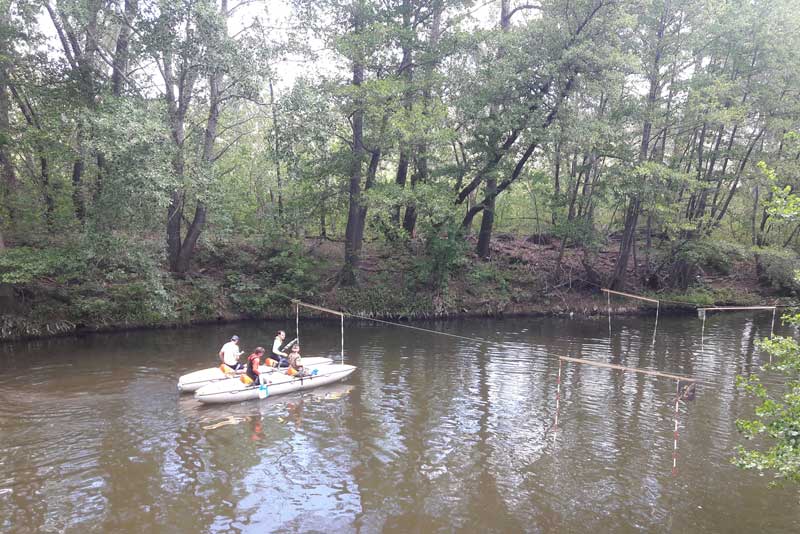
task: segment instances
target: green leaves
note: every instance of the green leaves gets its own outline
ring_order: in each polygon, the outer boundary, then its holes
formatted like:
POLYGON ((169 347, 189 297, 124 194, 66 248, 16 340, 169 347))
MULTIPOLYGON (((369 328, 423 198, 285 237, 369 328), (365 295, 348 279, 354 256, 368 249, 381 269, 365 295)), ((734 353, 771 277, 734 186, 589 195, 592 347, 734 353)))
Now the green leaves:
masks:
MULTIPOLYGON (((737 420, 737 429, 748 439, 758 438, 759 446, 751 449, 743 446, 739 448, 732 462, 741 468, 772 472, 776 479, 800 483, 800 345, 796 340, 779 336, 771 339, 762 340, 757 344, 772 357, 772 363, 766 365, 765 370, 779 373, 783 380, 780 383, 766 387, 758 377, 737 377, 737 387, 760 402, 754 409, 754 418, 737 420)), ((800 316, 786 317, 792 321, 797 321, 800 316)))

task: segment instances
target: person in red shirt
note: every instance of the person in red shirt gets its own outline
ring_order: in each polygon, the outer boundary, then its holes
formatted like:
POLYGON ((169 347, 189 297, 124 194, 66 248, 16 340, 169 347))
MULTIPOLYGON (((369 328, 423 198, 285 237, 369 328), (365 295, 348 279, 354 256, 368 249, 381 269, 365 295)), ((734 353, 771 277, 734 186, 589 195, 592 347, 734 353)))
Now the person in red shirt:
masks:
POLYGON ((248 355, 246 370, 246 374, 253 382, 256 386, 260 384, 260 376, 259 367, 261 364, 261 360, 266 350, 262 347, 257 347, 252 354, 248 355))

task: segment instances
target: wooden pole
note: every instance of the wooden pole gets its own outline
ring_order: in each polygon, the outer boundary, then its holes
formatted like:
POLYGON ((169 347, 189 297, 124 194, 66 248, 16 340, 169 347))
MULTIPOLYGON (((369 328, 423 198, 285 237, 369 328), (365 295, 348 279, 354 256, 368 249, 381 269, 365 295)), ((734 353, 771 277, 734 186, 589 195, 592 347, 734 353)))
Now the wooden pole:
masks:
POLYGON ((560 358, 559 361, 558 373, 557 382, 556 408, 553 439, 555 444, 559 415, 560 403, 560 393, 562 374, 562 361, 560 358))
POLYGON ((611 315, 612 311, 610 301, 610 292, 608 292, 607 295, 608 322, 609 338, 609 354, 612 350, 612 336, 611 315))
POLYGON ((672 475, 676 477, 677 471, 677 459, 678 429, 679 404, 680 398, 680 379, 676 383, 676 396, 675 401, 674 424, 674 434, 673 457, 672 475))
POLYGON ((651 370, 628 367, 615 364, 560 356, 558 359, 571 362, 599 367, 614 369, 623 371, 649 375, 691 382, 699 382, 700 380, 688 377, 660 372, 651 370))
POLYGON ((608 289, 604 288, 600 290, 609 294, 614 294, 624 296, 630 298, 656 303, 659 303, 659 300, 632 294, 621 292, 615 291, 608 289))
POLYGON ((343 317, 344 315, 343 313, 330 309, 309 304, 302 302, 298 300, 292 300, 296 305, 332 314, 343 317))
POLYGON ((730 307, 714 307, 698 308, 699 311, 733 311, 756 310, 775 310, 776 306, 761 306, 739 307, 732 306, 730 307))

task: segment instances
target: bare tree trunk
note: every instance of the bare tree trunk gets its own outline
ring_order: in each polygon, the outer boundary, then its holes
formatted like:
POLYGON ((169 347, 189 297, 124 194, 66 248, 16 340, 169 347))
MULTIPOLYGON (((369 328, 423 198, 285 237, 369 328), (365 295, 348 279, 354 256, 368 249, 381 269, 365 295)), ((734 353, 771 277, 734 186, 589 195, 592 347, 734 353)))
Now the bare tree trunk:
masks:
MULTIPOLYGON (((7 38, 8 30, 10 4, 6 4, 0 13, 0 53, 0 137, 0 171, 3 177, 3 184, 5 191, 5 206, 11 223, 13 224, 15 217, 15 204, 17 184, 16 172, 12 161, 10 148, 11 140, 9 126, 10 99, 9 95, 10 85, 8 75, 8 71, 12 49, 11 44, 7 38)), ((0 248, 4 248, 4 241, 2 237, 3 221, 0 220, 0 248)))
POLYGON ((274 144, 274 161, 277 183, 277 199, 279 220, 283 223, 282 181, 280 159, 280 148, 278 119, 276 106, 275 105, 272 79, 270 78, 269 82, 270 102, 272 113, 273 126, 274 144))
MULTIPOLYGON (((175 146, 175 153, 171 162, 177 183, 182 184, 185 176, 185 119, 189 110, 198 73, 195 67, 180 62, 177 73, 174 69, 172 51, 168 49, 163 52, 161 70, 164 77, 165 96, 172 139, 175 146)), ((185 245, 182 238, 182 222, 185 205, 185 193, 181 184, 171 193, 171 202, 168 208, 166 229, 168 257, 171 271, 175 273, 184 273, 188 264, 188 258, 184 250, 185 245)), ((200 216, 204 223, 204 213, 201 209, 200 216)))
MULTIPOLYGON (((357 284, 356 272, 360 261, 361 239, 364 233, 359 227, 361 220, 361 193, 362 163, 365 153, 363 142, 363 136, 364 104, 359 93, 364 79, 364 66, 362 57, 354 57, 352 69, 353 73, 352 85, 357 95, 352 120, 352 155, 349 185, 349 206, 347 223, 345 235, 345 252, 344 263, 340 276, 340 283, 345 286, 352 286, 357 284)), ((362 15, 360 11, 360 6, 355 5, 352 12, 353 28, 355 34, 360 34, 363 29, 362 15)))
MULTIPOLYGON (((647 98, 645 120, 643 124, 639 155, 638 160, 642 163, 647 161, 651 139, 652 121, 660 91, 661 59, 664 35, 670 8, 670 1, 666 0, 663 9, 656 32, 655 51, 653 58, 648 70, 649 89, 647 98)), ((641 208, 641 199, 635 193, 629 200, 624 223, 623 233, 618 256, 610 283, 611 289, 624 289, 627 268, 630 254, 634 244, 638 220, 641 208)))
MULTIPOLYGON (((204 133, 203 151, 201 157, 201 161, 207 172, 213 176, 215 156, 214 151, 216 142, 224 76, 224 70, 217 65, 208 77, 209 91, 209 112, 204 133)), ((181 245, 175 266, 175 272, 184 273, 188 270, 195 251, 196 244, 204 228, 207 217, 207 208, 204 201, 198 199, 196 202, 194 215, 181 245)), ((220 6, 220 13, 222 21, 222 26, 219 30, 223 36, 227 36, 228 0, 222 0, 220 6)))
MULTIPOLYGON (((413 61, 412 48, 408 36, 403 40, 402 49, 402 58, 399 70, 403 80, 406 84, 403 94, 403 105, 406 112, 410 114, 413 106, 413 95, 411 86, 413 81, 413 61)), ((395 183, 400 189, 404 189, 407 178, 410 156, 408 147, 401 143, 401 146, 395 179, 395 183)), ((403 27, 405 31, 413 32, 411 21, 411 0, 404 0, 402 6, 403 27)), ((396 227, 400 225, 400 218, 401 206, 397 205, 394 209, 391 215, 392 222, 396 227)))
POLYGON ((122 93, 127 77, 127 70, 129 55, 129 42, 132 31, 133 22, 137 16, 138 8, 138 0, 124 0, 124 6, 123 17, 117 39, 115 52, 113 60, 112 79, 112 91, 113 95, 119 97, 122 93))
MULTIPOLYGON (((483 212, 476 250, 477 255, 483 259, 488 259, 490 255, 490 245, 494 222, 495 208, 497 192, 497 180, 496 175, 493 171, 487 177, 484 191, 485 199, 483 203, 483 212)), ((502 32, 507 33, 510 28, 510 0, 501 0, 500 25, 502 32)), ((498 59, 506 53, 502 46, 498 51, 498 59)), ((497 115, 499 110, 494 106, 490 113, 492 115, 497 115)))

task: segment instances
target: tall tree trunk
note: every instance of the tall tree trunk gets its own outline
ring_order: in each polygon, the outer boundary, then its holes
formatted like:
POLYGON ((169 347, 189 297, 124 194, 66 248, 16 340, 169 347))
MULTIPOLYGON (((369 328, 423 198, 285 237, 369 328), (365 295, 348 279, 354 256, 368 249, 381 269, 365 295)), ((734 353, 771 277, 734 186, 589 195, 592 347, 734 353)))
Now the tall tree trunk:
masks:
MULTIPOLYGON (((362 84, 364 80, 364 64, 359 52, 355 52, 357 56, 353 58, 352 73, 353 71, 352 85, 356 93, 355 104, 352 120, 352 145, 351 164, 349 184, 349 206, 345 238, 345 248, 344 263, 340 276, 340 283, 345 286, 352 286, 357 284, 356 272, 360 260, 361 240, 363 236, 363 230, 359 227, 361 222, 361 195, 362 163, 365 153, 363 138, 364 103, 360 93, 362 84)), ((363 29, 362 15, 359 4, 353 7, 352 19, 353 23, 353 30, 356 35, 360 34, 363 29)))
POLYGON ((497 193, 497 181, 493 174, 487 180, 485 188, 485 196, 489 199, 484 205, 476 252, 480 258, 487 259, 490 257, 490 245, 494 222, 495 200, 497 193))
MULTIPOLYGON (((10 110, 10 82, 8 77, 12 48, 9 38, 11 31, 9 24, 9 16, 10 2, 0 9, 0 171, 3 177, 3 186, 5 190, 4 203, 11 223, 13 224, 15 217, 15 206, 17 183, 17 178, 11 155, 11 138, 9 114, 10 110)), ((0 232, 3 232, 3 222, 0 218, 0 232)), ((4 246, 4 242, 0 233, 0 245, 4 246)))
MULTIPOLYGON (((411 114, 413 106, 413 55, 410 37, 405 35, 402 42, 402 57, 399 71, 406 86, 403 92, 403 105, 407 114, 411 114)), ((410 158, 409 149, 405 142, 401 140, 401 145, 395 179, 395 183, 399 189, 404 189, 406 183, 410 158)), ((403 28, 409 35, 413 33, 411 12, 412 8, 411 0, 403 0, 402 6, 403 28)), ((397 228, 400 224, 401 205, 397 205, 392 211, 391 221, 397 228)))
POLYGON ((129 57, 129 42, 133 29, 133 22, 136 17, 138 9, 138 0, 124 0, 124 6, 123 17, 117 38, 112 70, 112 91, 113 95, 118 97, 121 95, 127 79, 127 69, 129 57))
MULTIPOLYGON (((39 180, 42 196, 45 206, 45 223, 48 229, 53 230, 55 206, 55 201, 50 190, 49 171, 49 164, 45 152, 46 148, 41 139, 37 139, 34 144, 34 152, 38 155, 39 161, 39 180)), ((15 86, 9 84, 8 87, 20 111, 24 117, 28 126, 35 128, 39 133, 42 129, 38 117, 29 101, 19 91, 15 86)))
MULTIPOLYGON (((429 175, 428 160, 429 141, 425 138, 416 148, 415 166, 416 171, 412 176, 411 185, 412 191, 419 183, 427 183, 429 175)), ((430 115, 432 92, 433 74, 436 67, 435 62, 430 62, 424 72, 424 85, 422 93, 422 114, 427 119, 430 115)), ((433 16, 428 43, 430 50, 435 50, 438 44, 441 31, 440 27, 442 11, 441 3, 436 3, 433 8, 433 16)), ((417 211, 415 203, 410 203, 406 209, 403 226, 410 235, 414 235, 417 219, 417 211)))
MULTIPOLYGON (((652 121, 660 91, 661 63, 664 35, 670 10, 670 0, 665 0, 655 37, 655 49, 653 57, 648 69, 648 75, 649 89, 647 99, 638 160, 641 164, 647 161, 651 139, 652 121)), ((641 207, 641 200, 638 194, 633 194, 629 200, 626 212, 622 238, 610 285, 614 289, 624 289, 627 268, 631 251, 634 245, 637 225, 641 207)))
MULTIPOLYGON (((209 111, 204 133, 203 146, 201 161, 208 174, 214 176, 215 149, 220 111, 222 86, 224 78, 224 70, 217 65, 208 77, 209 91, 209 111)), ((196 202, 194 215, 181 245, 175 266, 175 273, 185 273, 189 268, 191 260, 194 256, 196 244, 204 228, 207 217, 207 207, 204 201, 198 199, 196 202)), ((227 37, 228 0, 221 0, 220 11, 222 25, 219 30, 223 37, 227 37)))
MULTIPOLYGON (((493 172, 488 174, 484 191, 485 197, 487 200, 483 202, 483 211, 476 249, 476 254, 483 259, 488 259, 490 255, 490 244, 493 230, 496 200, 497 190, 497 180, 496 173, 493 172)), ((510 28, 510 0, 501 0, 500 25, 502 33, 507 33, 510 28)), ((499 60, 506 53, 502 45, 498 50, 497 56, 499 60)), ((490 115, 497 115, 499 111, 496 106, 490 111, 490 115)))
POLYGON ((274 144, 273 148, 274 154, 273 159, 276 173, 277 191, 278 217, 283 225, 283 188, 281 172, 280 149, 280 136, 277 109, 275 103, 273 85, 272 79, 270 77, 269 82, 270 104, 272 113, 274 144))
POLYGON ((191 101, 197 74, 195 70, 187 69, 185 64, 181 65, 177 77, 174 71, 172 52, 168 50, 163 53, 163 64, 161 69, 164 75, 165 91, 171 135, 175 148, 172 164, 174 176, 179 185, 171 194, 171 201, 168 207, 166 230, 167 236, 167 248, 170 270, 175 273, 184 273, 187 261, 186 254, 182 254, 184 244, 182 237, 182 223, 185 204, 185 195, 183 183, 185 178, 185 117, 188 112, 191 101))

